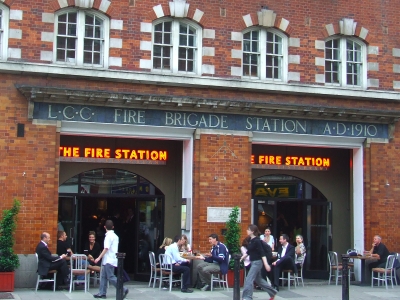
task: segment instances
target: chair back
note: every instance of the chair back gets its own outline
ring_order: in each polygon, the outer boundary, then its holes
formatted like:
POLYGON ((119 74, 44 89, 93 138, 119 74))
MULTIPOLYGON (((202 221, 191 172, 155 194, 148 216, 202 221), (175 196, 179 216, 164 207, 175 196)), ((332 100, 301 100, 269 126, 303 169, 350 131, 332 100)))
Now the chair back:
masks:
POLYGON ((159 256, 160 268, 161 268, 163 272, 172 272, 172 266, 173 262, 172 257, 168 254, 160 254, 159 256))
POLYGON ((338 260, 337 253, 333 251, 328 251, 328 258, 330 266, 338 266, 338 260))
POLYGON ((393 269, 394 264, 396 257, 396 255, 389 255, 387 259, 386 266, 387 267, 384 269, 389 270, 393 269))
POLYGON ((150 251, 149 252, 149 258, 150 264, 152 268, 156 268, 156 265, 155 256, 154 252, 150 251))
POLYGON ((73 254, 70 259, 71 271, 76 270, 87 270, 87 266, 86 259, 87 259, 86 255, 82 254, 73 254))

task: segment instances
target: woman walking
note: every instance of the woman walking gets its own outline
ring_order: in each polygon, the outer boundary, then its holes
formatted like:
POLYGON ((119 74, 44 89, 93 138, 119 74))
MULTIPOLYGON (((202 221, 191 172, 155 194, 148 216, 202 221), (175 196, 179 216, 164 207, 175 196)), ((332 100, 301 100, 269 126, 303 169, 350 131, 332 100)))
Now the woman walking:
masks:
POLYGON ((245 280, 243 292, 242 297, 243 300, 253 300, 253 282, 256 282, 257 285, 267 292, 271 296, 270 300, 274 300, 277 291, 271 287, 266 280, 261 277, 261 270, 264 266, 268 273, 271 269, 271 268, 267 260, 265 251, 261 241, 259 237, 259 231, 257 226, 253 224, 250 224, 247 230, 247 235, 251 238, 247 247, 247 253, 240 258, 243 260, 248 256, 250 256, 251 266, 245 280))

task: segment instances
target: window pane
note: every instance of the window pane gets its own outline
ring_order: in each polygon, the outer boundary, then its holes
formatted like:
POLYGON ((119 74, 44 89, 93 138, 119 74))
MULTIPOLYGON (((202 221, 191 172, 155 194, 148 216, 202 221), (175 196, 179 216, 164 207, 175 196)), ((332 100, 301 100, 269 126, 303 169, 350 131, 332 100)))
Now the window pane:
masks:
POLYGON ((180 35, 179 40, 179 45, 184 46, 188 45, 187 44, 187 36, 185 35, 180 35))
POLYGON ((155 57, 154 59, 153 57, 153 68, 156 69, 161 69, 161 58, 159 58, 155 57))
POLYGON ((58 34, 61 35, 66 35, 66 24, 64 23, 59 23, 58 26, 58 34))
POLYGON ((164 33, 164 44, 166 44, 170 45, 171 43, 171 33, 164 33))
POLYGON ((89 14, 86 14, 85 17, 85 24, 94 24, 94 16, 89 14))
POLYGON ((154 43, 161 44, 162 42, 162 33, 160 32, 155 32, 154 35, 154 43))

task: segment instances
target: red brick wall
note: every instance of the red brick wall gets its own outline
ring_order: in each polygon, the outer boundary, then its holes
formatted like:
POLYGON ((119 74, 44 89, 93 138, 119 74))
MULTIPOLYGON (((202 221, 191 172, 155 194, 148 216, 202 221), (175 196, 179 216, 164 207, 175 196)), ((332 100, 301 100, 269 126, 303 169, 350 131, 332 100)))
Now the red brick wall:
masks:
POLYGON ((210 247, 208 240, 208 235, 212 233, 216 233, 220 236, 220 241, 225 242, 220 230, 226 228, 225 223, 207 223, 207 207, 232 207, 237 206, 241 207, 241 223, 243 238, 245 234, 245 230, 250 223, 251 217, 250 203, 251 195, 251 170, 249 162, 249 158, 251 154, 251 143, 248 136, 217 135, 201 134, 199 140, 195 140, 193 195, 194 199, 193 204, 193 227, 195 229, 192 234, 192 245, 199 245, 199 249, 194 250, 208 251, 210 247))

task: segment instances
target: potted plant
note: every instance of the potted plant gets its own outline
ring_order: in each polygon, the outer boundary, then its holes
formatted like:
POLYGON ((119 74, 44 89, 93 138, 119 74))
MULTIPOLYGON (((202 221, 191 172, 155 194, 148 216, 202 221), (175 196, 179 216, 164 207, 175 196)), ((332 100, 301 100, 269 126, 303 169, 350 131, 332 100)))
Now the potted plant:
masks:
POLYGON ((14 291, 14 273, 15 269, 19 267, 19 258, 14 252, 13 248, 15 240, 14 235, 16 227, 16 223, 17 215, 20 209, 20 203, 18 200, 14 199, 13 205, 11 209, 7 209, 3 210, 2 218, 0 221, 0 292, 10 292, 14 291))
MULTIPOLYGON (((228 285, 233 288, 234 278, 234 272, 233 274, 234 267, 234 263, 233 254, 240 254, 240 245, 241 229, 239 215, 239 207, 235 206, 230 214, 226 223, 225 243, 231 255, 231 259, 229 263, 228 278, 228 285)), ((244 282, 244 277, 243 262, 240 265, 240 285, 242 286, 244 282)))

